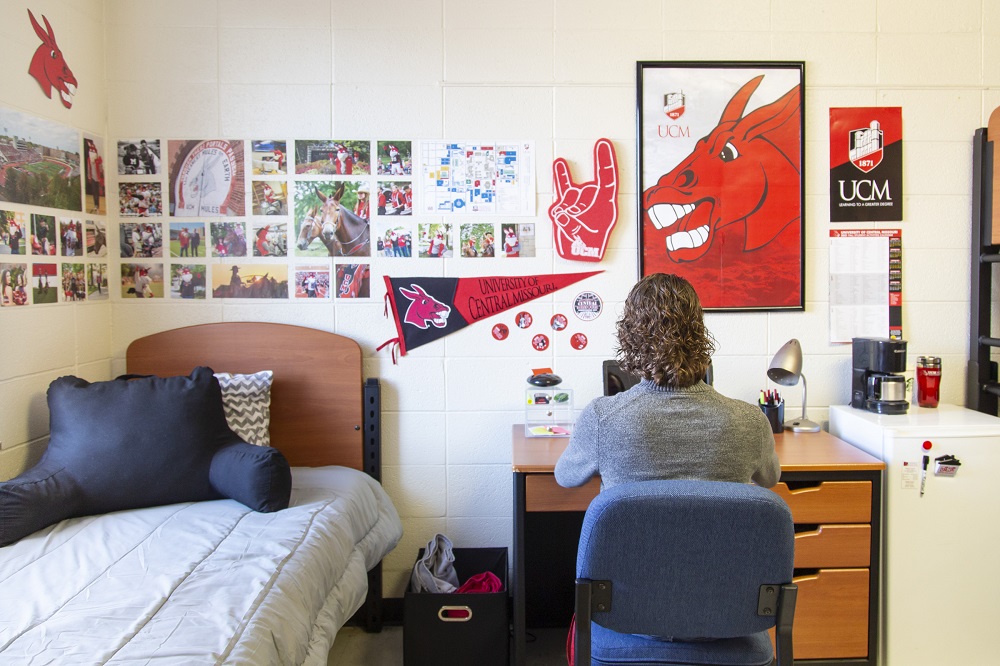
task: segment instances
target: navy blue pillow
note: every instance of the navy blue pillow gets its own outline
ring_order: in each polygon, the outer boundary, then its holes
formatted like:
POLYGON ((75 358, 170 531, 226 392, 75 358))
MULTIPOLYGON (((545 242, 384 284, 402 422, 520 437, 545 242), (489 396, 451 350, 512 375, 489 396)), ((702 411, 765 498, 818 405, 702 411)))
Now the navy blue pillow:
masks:
POLYGON ((227 426, 219 384, 210 368, 198 367, 187 377, 153 377, 92 383, 73 376, 57 378, 49 387, 50 433, 49 445, 38 465, 9 481, 0 483, 0 547, 8 544, 64 518, 182 502, 232 498, 260 512, 287 508, 292 480, 287 460, 276 449, 247 445, 227 426))
POLYGON ((240 441, 221 448, 214 454, 209 470, 209 479, 213 488, 224 496, 236 500, 258 512, 274 512, 288 507, 291 490, 291 478, 289 465, 283 455, 275 448, 250 444, 240 441))

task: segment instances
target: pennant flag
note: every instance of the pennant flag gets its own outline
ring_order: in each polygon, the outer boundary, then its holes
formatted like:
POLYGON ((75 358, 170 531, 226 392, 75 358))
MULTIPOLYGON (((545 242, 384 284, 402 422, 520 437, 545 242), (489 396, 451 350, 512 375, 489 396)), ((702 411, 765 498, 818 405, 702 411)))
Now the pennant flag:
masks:
POLYGON ((398 337, 383 344, 398 343, 401 355, 406 355, 407 351, 441 338, 476 322, 551 293, 604 271, 578 273, 519 276, 496 276, 469 278, 411 277, 384 277, 387 290, 387 305, 391 306, 398 337))

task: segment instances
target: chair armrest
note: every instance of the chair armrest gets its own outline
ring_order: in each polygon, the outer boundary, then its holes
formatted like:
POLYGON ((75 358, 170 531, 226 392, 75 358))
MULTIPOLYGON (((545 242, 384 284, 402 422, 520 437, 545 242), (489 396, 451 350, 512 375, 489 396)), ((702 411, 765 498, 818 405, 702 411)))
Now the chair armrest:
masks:
POLYGON ((792 633, 797 594, 797 585, 790 583, 781 586, 779 593, 778 609, 775 626, 775 646, 776 650, 775 661, 776 666, 793 666, 793 654, 792 633))

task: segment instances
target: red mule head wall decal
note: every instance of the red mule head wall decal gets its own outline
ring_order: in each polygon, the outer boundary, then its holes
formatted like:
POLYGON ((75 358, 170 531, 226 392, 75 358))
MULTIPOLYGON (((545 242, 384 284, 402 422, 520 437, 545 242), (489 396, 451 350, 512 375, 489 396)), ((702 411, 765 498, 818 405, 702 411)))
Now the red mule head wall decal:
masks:
POLYGON ((643 209, 647 220, 657 229, 669 229, 666 244, 667 255, 674 262, 695 261, 709 251, 719 229, 741 221, 746 224, 745 251, 755 250, 767 244, 800 215, 798 197, 776 196, 776 192, 799 190, 800 172, 799 128, 800 86, 795 86, 780 98, 743 116, 748 101, 763 78, 763 74, 744 84, 728 103, 717 126, 696 144, 690 155, 643 193, 643 209))
POLYGON ((35 51, 29 66, 28 73, 37 80, 46 96, 51 98, 53 88, 59 93, 62 104, 67 108, 71 108, 77 85, 77 80, 66 63, 62 53, 56 42, 54 31, 44 15, 42 17, 45 24, 45 30, 41 27, 29 9, 28 12, 31 23, 37 35, 42 41, 35 51))

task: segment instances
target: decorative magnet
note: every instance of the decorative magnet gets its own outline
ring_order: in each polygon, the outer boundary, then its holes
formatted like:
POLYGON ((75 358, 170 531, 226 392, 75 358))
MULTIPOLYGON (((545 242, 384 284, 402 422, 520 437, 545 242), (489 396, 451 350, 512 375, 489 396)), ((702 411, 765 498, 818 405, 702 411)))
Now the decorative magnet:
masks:
POLYGON ((591 291, 584 291, 577 295, 573 304, 573 310, 575 314, 580 320, 587 321, 591 321, 597 318, 601 313, 603 309, 603 302, 600 296, 591 291))
POLYGON ((536 334, 532 339, 532 345, 534 349, 538 351, 542 351, 546 350, 549 346, 549 339, 547 335, 541 334, 536 334))

